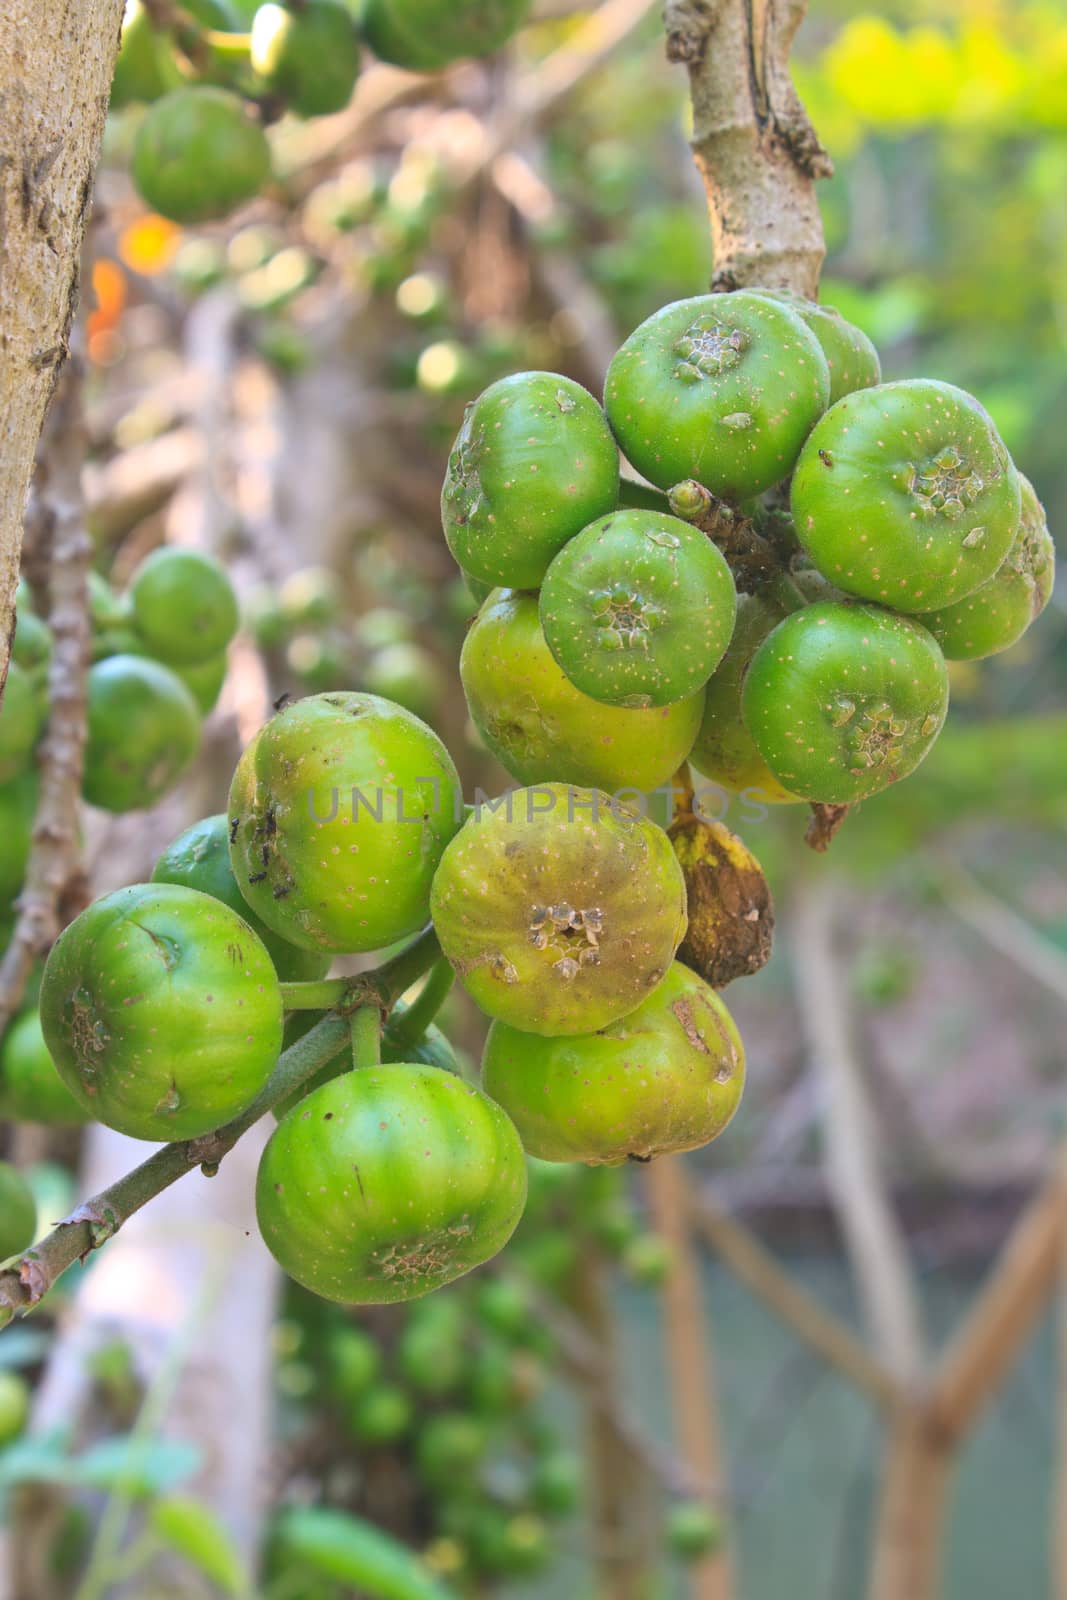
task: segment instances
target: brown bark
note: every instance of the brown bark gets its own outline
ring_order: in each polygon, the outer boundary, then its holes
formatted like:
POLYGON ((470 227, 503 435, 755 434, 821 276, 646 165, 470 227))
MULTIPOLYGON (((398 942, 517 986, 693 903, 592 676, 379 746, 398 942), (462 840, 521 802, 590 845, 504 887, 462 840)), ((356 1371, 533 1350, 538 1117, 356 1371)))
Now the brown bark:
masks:
POLYGON ((793 39, 806 8, 805 0, 667 0, 665 11, 669 57, 688 66, 693 106, 693 153, 707 190, 715 255, 714 289, 729 289, 754 284, 791 289, 815 299, 824 251, 823 231, 812 180, 832 172, 832 164, 819 142, 790 79, 788 60, 793 39))
POLYGON ((0 34, 0 374, 0 687, 6 679, 25 503, 43 416, 65 357, 78 297, 79 259, 119 38, 124 0, 8 0, 0 34))

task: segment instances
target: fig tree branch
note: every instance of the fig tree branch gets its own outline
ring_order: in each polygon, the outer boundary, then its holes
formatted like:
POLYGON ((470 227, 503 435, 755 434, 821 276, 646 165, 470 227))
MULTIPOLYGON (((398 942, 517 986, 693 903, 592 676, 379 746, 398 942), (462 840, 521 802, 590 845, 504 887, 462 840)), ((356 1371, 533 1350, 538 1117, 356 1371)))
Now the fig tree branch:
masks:
POLYGON ((47 952, 66 913, 80 909, 69 904, 69 891, 79 875, 78 811, 85 740, 85 697, 89 647, 88 574, 93 547, 85 524, 82 479, 84 436, 80 358, 69 360, 50 408, 38 453, 37 475, 33 490, 34 518, 44 536, 40 542, 47 550, 48 619, 54 644, 48 682, 49 722, 39 753, 40 789, 28 863, 11 941, 0 963, 0 1036, 20 1005, 34 961, 47 952))
MULTIPOLYGON (((646 1176, 650 1215, 656 1230, 670 1247, 671 1261, 661 1292, 661 1307, 675 1432, 686 1462, 701 1479, 718 1484, 721 1497, 727 1496, 727 1482, 711 1332, 704 1306, 699 1264, 692 1240, 693 1216, 688 1178, 681 1156, 664 1156, 651 1164, 646 1176)), ((695 1566, 692 1575, 693 1600, 732 1600, 738 1591, 729 1540, 725 1538, 720 1546, 695 1566)))
POLYGON ((789 71, 789 52, 806 8, 806 0, 667 0, 665 11, 669 58, 688 67, 693 108, 693 154, 707 191, 714 246, 714 289, 730 289, 754 284, 790 289, 815 299, 824 252, 823 232, 813 181, 832 172, 832 163, 823 149, 795 91, 789 71))
POLYGON ((797 976, 797 990, 812 1069, 818 1074, 824 1098, 827 1177, 832 1189, 871 1333, 882 1360, 903 1385, 921 1375, 923 1361, 920 1313, 907 1248, 887 1194, 876 1139, 873 1115, 850 1035, 841 969, 834 947, 834 899, 832 886, 824 882, 805 882, 794 904, 794 960, 797 976))
POLYGON ((440 957, 440 947, 431 927, 383 966, 347 981, 343 1006, 327 1015, 281 1055, 264 1089, 246 1111, 221 1129, 199 1138, 167 1144, 106 1190, 86 1202, 56 1226, 50 1234, 0 1273, 0 1328, 17 1315, 28 1313, 66 1270, 107 1241, 136 1212, 172 1184, 199 1166, 209 1175, 250 1127, 349 1046, 353 1014, 362 1006, 387 1012, 408 987, 440 957))
POLYGON ((692 1197, 694 1223, 717 1258, 807 1346, 847 1378, 884 1410, 889 1410, 903 1399, 901 1387, 885 1366, 846 1325, 826 1310, 784 1271, 752 1233, 707 1197, 692 1197))

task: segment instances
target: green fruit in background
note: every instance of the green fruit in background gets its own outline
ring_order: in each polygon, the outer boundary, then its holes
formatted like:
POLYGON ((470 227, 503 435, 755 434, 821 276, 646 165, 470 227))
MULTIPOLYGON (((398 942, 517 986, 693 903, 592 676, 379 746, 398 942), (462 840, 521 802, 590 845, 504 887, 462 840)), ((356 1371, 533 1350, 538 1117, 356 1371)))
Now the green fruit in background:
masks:
POLYGON ((170 546, 153 551, 137 568, 128 590, 132 625, 150 653, 170 665, 190 666, 202 664, 223 653, 237 630, 239 619, 236 597, 224 568, 214 559, 198 551, 170 546))
POLYGON ((590 697, 611 705, 643 709, 675 703, 698 693, 722 658, 733 630, 737 599, 733 577, 724 557, 706 535, 674 517, 646 511, 616 511, 587 526, 560 550, 546 573, 539 600, 539 617, 552 655, 571 682, 590 697))
POLYGON ((44 708, 41 694, 29 672, 12 658, 9 665, 0 706, 0 782, 5 782, 26 768, 43 725, 44 708))
POLYGON ((23 1431, 29 1418, 31 1398, 29 1386, 18 1373, 0 1370, 0 1450, 15 1440, 23 1431))
POLYGON ((460 1411, 443 1411, 429 1418, 420 1429, 415 1446, 415 1461, 419 1474, 426 1483, 443 1489, 454 1488, 457 1480, 469 1477, 485 1455, 489 1441, 488 1431, 481 1421, 460 1411))
POLYGON ((5 905, 17 895, 21 888, 29 855, 37 803, 38 783, 36 772, 30 771, 0 783, 0 904, 5 905))
POLYGON ((282 1004, 277 977, 264 946, 245 921, 221 902, 191 889, 169 884, 142 884, 119 890, 96 901, 61 934, 46 963, 39 1002, 45 1040, 61 1077, 84 1109, 107 1126, 136 1138, 161 1141, 194 1138, 218 1128, 246 1109, 264 1086, 281 1050, 282 1004))
POLYGON ((363 35, 379 60, 416 71, 435 71, 458 59, 483 56, 498 50, 520 26, 530 8, 530 0, 365 0, 362 19, 363 35))
POLYGON ((750 291, 767 296, 788 306, 800 318, 816 337, 826 359, 830 376, 830 405, 849 393, 878 384, 881 380, 881 368, 877 350, 866 334, 854 324, 848 321, 833 307, 812 301, 788 291, 774 291, 760 288, 750 291))
POLYGON ((627 1243, 623 1251, 621 1261, 623 1269, 631 1279, 646 1286, 657 1287, 663 1284, 669 1276, 674 1257, 670 1244, 657 1233, 645 1233, 637 1236, 627 1243))
POLYGON ((396 644, 412 642, 413 634, 412 618, 406 613, 386 606, 378 606, 364 613, 353 623, 352 634, 357 643, 368 652, 375 652, 396 644))
POLYGON ((555 1450, 537 1462, 530 1479, 530 1497, 537 1510, 549 1517, 569 1516, 576 1511, 581 1502, 585 1476, 581 1458, 569 1451, 555 1450))
POLYGON ((743 684, 742 705, 744 720, 759 751, 783 785, 808 800, 847 804, 868 797, 911 773, 925 757, 941 730, 948 707, 948 678, 944 659, 932 635, 917 621, 871 605, 818 602, 780 622, 756 650, 743 684))
POLYGON ((448 547, 463 570, 483 581, 521 589, 538 587, 553 557, 582 527, 616 507, 619 483, 618 453, 602 409, 588 392, 572 380, 554 373, 524 372, 496 381, 470 406, 450 454, 442 495, 442 519, 448 547))
POLYGON ((290 110, 302 117, 314 117, 342 110, 350 100, 359 71, 360 51, 353 18, 347 8, 333 0, 309 0, 297 10, 278 4, 264 4, 256 11, 251 30, 251 65, 272 91, 282 97, 290 110))
POLYGON ((767 597, 745 594, 738 596, 736 625, 724 658, 706 687, 703 719, 689 758, 700 774, 734 793, 747 794, 764 803, 790 803, 799 800, 780 783, 760 753, 743 720, 741 709, 742 684, 754 652, 762 641, 783 619, 785 612, 767 597))
POLYGON ((711 1507, 696 1501, 683 1501, 672 1506, 668 1514, 665 1529, 666 1544, 671 1554, 681 1561, 695 1561, 715 1551, 722 1543, 722 1530, 719 1518, 711 1507))
POLYGON ((485 1340, 480 1345, 467 1388, 467 1401, 474 1414, 483 1418, 508 1417, 528 1406, 544 1389, 544 1371, 539 1361, 528 1352, 516 1351, 502 1342, 485 1340))
POLYGON ((90 804, 117 813, 151 807, 180 780, 199 751, 201 726, 197 706, 190 691, 171 669, 153 659, 126 654, 107 657, 90 668, 87 685, 87 740, 82 794, 90 804))
POLYGON ((520 1342, 529 1335, 536 1322, 535 1310, 522 1283, 510 1277, 498 1276, 480 1285, 475 1298, 475 1310, 479 1321, 507 1341, 520 1342))
POLYGON ((414 1407, 410 1398, 403 1389, 393 1384, 381 1383, 371 1388, 354 1402, 347 1419, 353 1434, 364 1445, 378 1447, 389 1445, 403 1437, 410 1429, 414 1420, 414 1407))
POLYGON ((278 1124, 263 1154, 257 1181, 257 1213, 263 1238, 285 1271, 317 1295, 347 1303, 382 1303, 413 1299, 454 1280, 497 1253, 507 1241, 521 1216, 526 1196, 525 1162, 516 1132, 504 1113, 480 1092, 447 1073, 413 1064, 370 1067, 350 1072, 315 1090, 278 1124))
POLYGON ((686 928, 685 883, 667 837, 661 829, 597 791, 547 784, 508 793, 490 809, 477 809, 445 852, 433 883, 431 910, 441 947, 473 999, 489 1015, 539 1035, 578 1034, 605 1027, 636 1008, 665 975, 686 928))
MULTIPOLYGON (((116 110, 136 102, 151 102, 182 83, 182 74, 174 58, 173 40, 169 32, 154 25, 141 0, 127 0, 123 22, 120 48, 111 89, 110 109, 116 110)), ((197 21, 212 29, 226 30, 231 26, 232 18, 226 8, 215 0, 182 0, 182 9, 197 21)))
POLYGON ((523 1269, 531 1281, 557 1293, 563 1292, 579 1262, 579 1247, 575 1240, 556 1234, 546 1234, 522 1241, 518 1253, 523 1269))
POLYGON ((152 874, 152 882, 178 884, 207 894, 222 902, 244 919, 263 943, 281 982, 310 981, 324 977, 332 960, 328 954, 298 948, 288 943, 264 923, 244 900, 233 873, 228 850, 229 823, 225 814, 218 814, 193 824, 174 840, 156 861, 152 874))
POLYGON ((20 1172, 8 1162, 0 1161, 0 1262, 20 1254, 34 1242, 37 1224, 36 1204, 29 1186, 20 1172))
POLYGON ((382 1351, 376 1340, 362 1328, 346 1327, 333 1337, 328 1347, 327 1360, 331 1387, 342 1401, 350 1406, 376 1384, 382 1365, 382 1351))
POLYGON ((24 1012, 9 1025, 0 1045, 0 1118, 52 1126, 76 1126, 89 1120, 90 1114, 74 1097, 59 1075, 45 1042, 38 1012, 35 1008, 24 1012))
POLYGON ((444 848, 459 826, 461 802, 458 773, 443 743, 423 722, 396 705, 371 695, 339 692, 307 698, 284 707, 254 738, 240 759, 230 792, 231 862, 241 893, 266 924, 294 944, 319 951, 348 952, 380 949, 419 930, 427 921, 431 880, 444 848))
POLYGON ((94 570, 89 573, 88 579, 90 623, 94 632, 106 632, 125 626, 128 621, 128 604, 124 597, 119 596, 103 576, 94 570))
POLYGON ((455 1392, 468 1372, 468 1358, 460 1336, 450 1329, 417 1324, 405 1326, 396 1347, 397 1368, 404 1381, 419 1393, 438 1398, 455 1392))
POLYGON ((1020 525, 1009 553, 994 576, 964 599, 946 608, 922 614, 921 620, 935 638, 948 660, 974 660, 997 654, 1013 645, 1040 615, 1051 596, 1055 574, 1055 546, 1048 529, 1044 511, 1029 481, 1020 474, 1022 505, 1020 525))
POLYGON ((51 659, 53 648, 53 641, 51 631, 47 624, 28 609, 16 611, 17 621, 15 634, 11 644, 11 661, 28 671, 40 667, 47 667, 51 659))
POLYGON ((727 499, 740 500, 762 492, 788 475, 811 429, 829 402, 830 382, 826 360, 815 336, 789 307, 746 290, 679 301, 662 308, 639 327, 622 346, 610 365, 605 388, 605 404, 610 424, 626 456, 647 479, 665 489, 691 477, 727 499))
POLYGON ((494 1022, 488 1034, 483 1061, 484 1087, 510 1114, 528 1151, 541 1159, 609 1164, 698 1148, 719 1135, 737 1110, 743 1088, 745 1065, 742 1043, 728 1011, 714 991, 694 973, 676 962, 658 988, 632 1013, 595 1033, 549 1040, 494 1022))
POLYGON ((153 101, 180 82, 180 75, 173 59, 171 41, 168 35, 155 26, 141 0, 127 0, 123 21, 119 53, 116 62, 110 97, 110 110, 118 110, 132 103, 153 101))
POLYGON ((440 704, 446 685, 444 674, 436 658, 421 646, 407 641, 399 641, 375 652, 366 663, 361 676, 362 685, 366 691, 397 703, 417 716, 424 718, 434 715, 440 704))
POLYGON ((175 89, 150 106, 137 133, 132 160, 132 174, 139 193, 149 206, 175 223, 194 224, 222 217, 259 193, 270 175, 270 149, 261 125, 250 117, 241 98, 227 90, 206 86, 175 89))
POLYGON ((476 1563, 490 1573, 519 1577, 531 1576, 541 1571, 551 1558, 551 1548, 546 1528, 539 1518, 528 1513, 511 1515, 499 1507, 485 1507, 472 1527, 472 1548, 476 1563))
POLYGON ((228 660, 225 653, 194 665, 176 665, 172 669, 190 691, 202 717, 207 717, 214 709, 217 703, 228 672, 228 660))
POLYGON ((1019 477, 990 417, 973 397, 952 385, 923 378, 890 383, 845 396, 817 425, 800 456, 792 482, 791 501, 797 534, 812 562, 829 580, 847 592, 906 613, 936 610, 966 596, 991 577, 1006 557, 1020 523, 1019 477))
POLYGON ((616 792, 627 790, 648 794, 670 782, 692 747, 703 711, 703 691, 672 705, 643 710, 606 706, 575 687, 556 663, 543 635, 536 596, 498 589, 491 594, 466 635, 460 659, 460 675, 473 723, 487 746, 513 778, 526 785, 556 780, 616 792))

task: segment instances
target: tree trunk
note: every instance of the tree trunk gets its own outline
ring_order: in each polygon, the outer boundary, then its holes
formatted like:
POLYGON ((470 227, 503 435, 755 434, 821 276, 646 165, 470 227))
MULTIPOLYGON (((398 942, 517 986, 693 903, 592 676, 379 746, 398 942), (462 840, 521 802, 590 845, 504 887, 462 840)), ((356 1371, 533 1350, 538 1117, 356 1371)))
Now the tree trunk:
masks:
POLYGON ((6 680, 25 503, 44 414, 65 356, 78 298, 80 253, 119 39, 124 0, 7 0, 0 29, 0 389, 0 688, 6 680))

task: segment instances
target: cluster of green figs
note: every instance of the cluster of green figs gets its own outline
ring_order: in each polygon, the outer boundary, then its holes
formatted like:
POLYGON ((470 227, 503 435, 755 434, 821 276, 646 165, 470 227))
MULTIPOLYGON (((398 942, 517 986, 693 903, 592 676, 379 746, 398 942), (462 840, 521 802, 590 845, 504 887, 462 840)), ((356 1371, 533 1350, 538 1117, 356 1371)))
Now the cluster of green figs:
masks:
POLYGON ((855 802, 913 771, 939 732, 948 702, 945 655, 978 656, 1011 644, 1047 600, 1053 557, 1040 509, 978 402, 933 380, 880 384, 877 357, 864 336, 832 313, 780 295, 743 291, 666 306, 621 348, 607 378, 605 408, 565 376, 526 372, 496 383, 471 406, 449 460, 442 500, 446 538, 472 585, 491 586, 462 649, 462 677, 474 722, 519 787, 466 804, 454 762, 438 735, 410 711, 372 693, 333 691, 284 704, 245 748, 223 813, 196 824, 162 854, 151 880, 98 899, 57 940, 40 991, 41 1050, 82 1114, 143 1140, 196 1140, 264 1102, 280 1118, 260 1162, 256 1202, 262 1237, 294 1280, 343 1304, 410 1299, 449 1282, 495 1254, 513 1233, 527 1201, 527 1158, 605 1166, 701 1147, 726 1127, 742 1095, 745 1061, 738 1033, 716 990, 677 956, 687 931, 687 884, 671 837, 647 800, 691 757, 710 779, 776 801, 855 802), (324 979, 335 957, 409 948, 426 986, 394 1011, 371 1052, 357 1023, 316 1053, 314 1021, 341 997, 324 979), (490 1021, 479 1081, 471 1081, 431 1018, 446 963, 490 1021), (779 558, 773 590, 751 581, 688 516, 710 504, 779 558), (287 1066, 285 1099, 269 1088, 283 1049, 287 1066), (620 447, 645 481, 620 477, 620 447))
POLYGON ((1052 590, 1055 551, 1041 506, 978 400, 952 385, 928 379, 881 383, 877 352, 863 333, 830 309, 784 293, 745 290, 670 303, 644 322, 617 352, 607 376, 603 407, 575 383, 551 373, 521 373, 495 383, 470 407, 450 458, 442 502, 445 537, 482 606, 465 642, 461 671, 473 721, 506 769, 525 784, 555 779, 648 793, 667 781, 686 758, 716 785, 773 802, 852 803, 912 773, 937 739, 949 704, 946 660, 976 660, 1011 647, 1039 615, 1052 590), (705 530, 710 505, 725 549, 742 553, 733 569, 705 530), (619 474, 620 451, 644 481, 619 474), (764 570, 744 566, 756 547, 764 570))
POLYGON ((328 1299, 351 1303, 405 1300, 446 1283, 499 1251, 519 1222, 527 1196, 527 1157, 610 1165, 703 1144, 726 1124, 740 1099, 745 1060, 736 1030, 716 992, 674 958, 686 928, 686 885, 665 830, 597 790, 555 782, 465 807, 456 767, 439 737, 413 714, 375 695, 338 691, 285 704, 249 743, 234 774, 227 811, 193 825, 162 853, 150 880, 100 897, 59 936, 44 969, 39 1000, 43 1052, 62 1088, 85 1114, 137 1139, 194 1140, 245 1114, 262 1095, 280 1118, 261 1161, 256 1199, 262 1237, 295 1280, 328 1299), (468 1079, 419 996, 390 1015, 376 1050, 360 1055, 341 1029, 283 1102, 267 1088, 284 1048, 289 1062, 315 1042, 306 1029, 339 998, 321 984, 335 956, 400 948, 432 920, 426 983, 439 989, 444 957, 492 1022, 479 1084, 468 1079))
MULTIPOLYGON (((226 649, 239 624, 236 597, 222 567, 198 551, 167 547, 152 552, 140 562, 120 595, 96 572, 89 577, 90 663, 86 689, 88 722, 81 795, 93 806, 115 814, 151 806, 178 783, 199 750, 202 721, 215 705, 226 675, 226 649)), ((0 715, 0 947, 7 944, 27 862, 39 792, 36 755, 47 721, 48 682, 55 644, 49 623, 35 610, 36 600, 25 580, 19 582, 11 660, 0 715)))
POLYGON ((261 4, 256 0, 185 0, 162 9, 140 0, 127 0, 121 43, 111 94, 111 109, 147 105, 133 145, 132 176, 141 195, 157 212, 179 223, 201 222, 222 216, 261 193, 271 178, 271 149, 263 126, 286 110, 302 119, 338 113, 349 104, 359 75, 364 44, 383 62, 416 72, 436 72, 461 59, 493 53, 522 25, 530 0, 349 0, 290 0, 261 4))
MULTIPOLYGON (((90 665, 86 683, 86 731, 81 794, 91 806, 116 815, 150 807, 174 788, 190 767, 200 747, 203 722, 217 702, 227 671, 226 649, 238 626, 237 600, 225 571, 211 558, 195 550, 165 546, 141 559, 121 594, 95 571, 89 578, 90 665)), ((18 587, 12 656, 0 716, 0 950, 9 944, 32 843, 40 793, 37 753, 47 720, 49 679, 54 645, 51 627, 35 609, 36 598, 23 578, 18 587)), ((44 1045, 36 1002, 36 982, 0 1042, 0 1117, 49 1125, 74 1125, 87 1116, 56 1075, 44 1045)))

